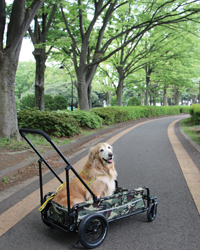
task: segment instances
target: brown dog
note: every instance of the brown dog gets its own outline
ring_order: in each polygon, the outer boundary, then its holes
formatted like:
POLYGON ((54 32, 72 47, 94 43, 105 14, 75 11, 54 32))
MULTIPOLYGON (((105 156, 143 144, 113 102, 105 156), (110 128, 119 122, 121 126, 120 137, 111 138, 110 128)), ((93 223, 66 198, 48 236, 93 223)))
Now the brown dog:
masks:
MULTIPOLYGON (((87 161, 83 169, 79 174, 80 176, 98 198, 111 195, 114 193, 115 187, 115 182, 117 175, 117 173, 114 167, 113 154, 113 149, 109 144, 105 143, 101 143, 90 149, 87 161)), ((72 207, 76 204, 92 199, 90 192, 86 189, 79 179, 76 177, 69 182, 70 192, 70 207, 72 207)), ((66 186, 59 190, 53 200, 60 205, 67 206, 66 186)))

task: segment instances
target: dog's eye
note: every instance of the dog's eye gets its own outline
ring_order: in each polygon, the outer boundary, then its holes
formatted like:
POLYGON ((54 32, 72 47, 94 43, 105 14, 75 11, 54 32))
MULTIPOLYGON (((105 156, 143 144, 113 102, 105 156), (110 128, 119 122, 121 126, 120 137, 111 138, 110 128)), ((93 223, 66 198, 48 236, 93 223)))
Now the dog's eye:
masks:
POLYGON ((100 149, 100 152, 103 152, 104 150, 105 149, 100 149))
POLYGON ((108 149, 110 149, 110 146, 108 146, 108 149))

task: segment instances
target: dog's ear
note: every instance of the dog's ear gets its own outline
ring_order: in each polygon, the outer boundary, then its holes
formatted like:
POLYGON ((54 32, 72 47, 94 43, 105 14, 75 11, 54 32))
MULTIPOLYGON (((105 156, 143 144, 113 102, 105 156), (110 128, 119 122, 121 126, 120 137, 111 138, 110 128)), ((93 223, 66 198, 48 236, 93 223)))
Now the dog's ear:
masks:
POLYGON ((92 147, 89 152, 88 158, 91 163, 92 163, 95 158, 96 154, 97 154, 97 150, 96 147, 92 147))

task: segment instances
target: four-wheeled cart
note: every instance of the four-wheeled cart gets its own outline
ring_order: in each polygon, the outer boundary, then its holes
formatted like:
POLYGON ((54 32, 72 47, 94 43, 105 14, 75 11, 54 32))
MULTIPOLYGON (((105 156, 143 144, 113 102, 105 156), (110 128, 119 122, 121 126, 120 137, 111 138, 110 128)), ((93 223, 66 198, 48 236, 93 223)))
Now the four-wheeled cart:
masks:
POLYGON ((142 187, 131 190, 118 187, 118 184, 116 180, 116 188, 113 195, 98 199, 72 166, 70 164, 65 157, 52 141, 49 135, 40 130, 37 130, 21 128, 19 130, 21 135, 33 149, 39 157, 39 172, 40 186, 41 206, 39 210, 41 212, 42 220, 47 226, 57 228, 67 232, 78 231, 79 240, 84 247, 89 248, 95 248, 103 242, 108 232, 108 222, 114 221, 133 215, 147 211, 147 218, 151 223, 155 219, 157 211, 157 197, 150 195, 149 187, 142 187), (49 142, 66 164, 65 170, 66 172, 66 182, 64 183, 49 164, 32 144, 25 134, 26 133, 40 134, 49 142), (92 195, 93 199, 82 203, 77 204, 70 209, 69 176, 69 171, 73 172, 75 176, 79 179, 92 195), (55 192, 49 192, 43 196, 43 188, 42 169, 41 165, 43 161, 56 178, 60 181, 61 185, 55 192), (66 207, 60 205, 54 202, 53 199, 59 189, 60 188, 66 188, 67 194, 68 206, 66 207))

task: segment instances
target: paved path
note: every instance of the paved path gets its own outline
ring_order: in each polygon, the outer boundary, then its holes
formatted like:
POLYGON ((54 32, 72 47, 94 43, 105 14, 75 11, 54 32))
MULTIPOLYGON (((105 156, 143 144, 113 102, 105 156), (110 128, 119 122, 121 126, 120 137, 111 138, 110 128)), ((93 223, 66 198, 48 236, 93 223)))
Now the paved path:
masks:
MULTIPOLYGON (((116 168, 118 173, 118 181, 120 186, 131 188, 136 188, 144 185, 149 186, 151 193, 158 195, 158 212, 156 220, 151 223, 147 222, 146 213, 144 213, 123 219, 115 223, 110 223, 108 235, 104 242, 96 249, 135 249, 139 250, 154 249, 192 250, 199 249, 200 240, 199 196, 196 190, 200 190, 199 153, 180 133, 178 127, 178 123, 172 123, 182 117, 178 116, 176 117, 160 118, 118 130, 109 135, 104 141, 112 144, 114 148, 116 168), (187 164, 185 164, 184 156, 187 160, 187 164)), ((38 181, 34 181, 22 189, 9 196, 0 203, 0 249, 18 249, 23 250, 28 249, 32 250, 41 249, 72 249, 72 245, 77 241, 77 233, 68 234, 57 230, 48 228, 43 224, 37 211, 39 204, 39 198, 38 181)), ((88 151, 87 149, 69 160, 78 171, 82 166, 88 151)), ((46 183, 46 192, 54 190, 59 184, 47 174, 45 177, 46 183)), ((61 176, 64 180, 64 175, 60 169, 61 176)), ((99 142, 96 138, 95 143, 99 142)))

